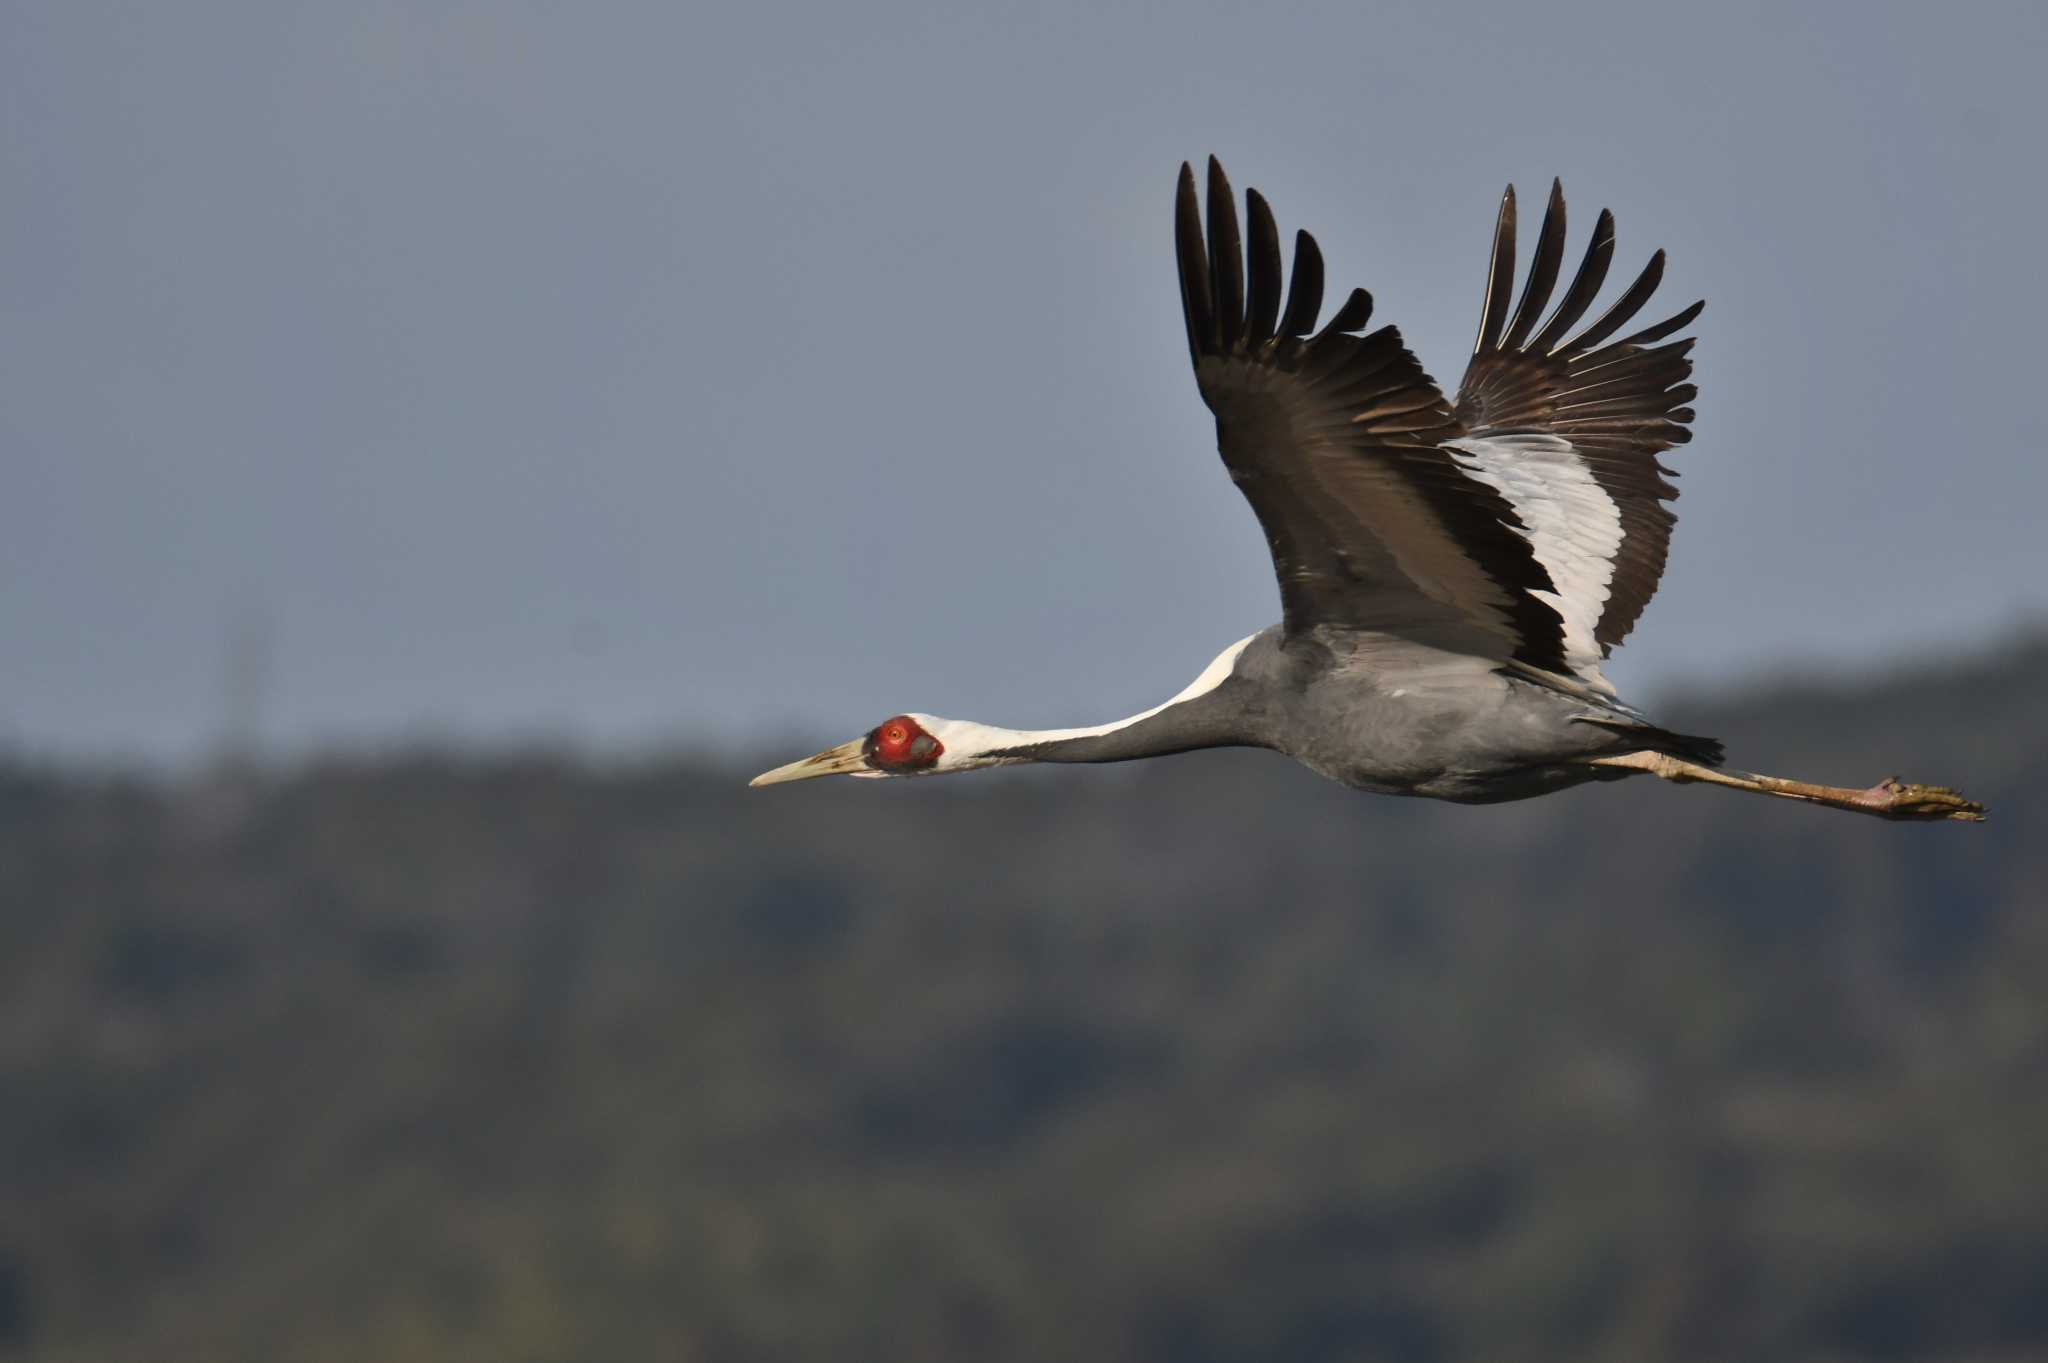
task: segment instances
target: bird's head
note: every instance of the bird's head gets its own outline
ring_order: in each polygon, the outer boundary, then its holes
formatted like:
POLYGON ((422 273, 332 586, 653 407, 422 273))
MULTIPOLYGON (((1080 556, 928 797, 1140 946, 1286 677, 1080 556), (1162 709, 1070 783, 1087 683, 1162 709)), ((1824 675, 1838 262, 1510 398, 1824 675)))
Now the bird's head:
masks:
POLYGON ((950 773, 1015 760, 992 754, 994 733, 983 726, 916 713, 902 713, 885 720, 862 736, 799 761, 763 773, 749 782, 753 787, 831 775, 866 777, 913 776, 950 773))

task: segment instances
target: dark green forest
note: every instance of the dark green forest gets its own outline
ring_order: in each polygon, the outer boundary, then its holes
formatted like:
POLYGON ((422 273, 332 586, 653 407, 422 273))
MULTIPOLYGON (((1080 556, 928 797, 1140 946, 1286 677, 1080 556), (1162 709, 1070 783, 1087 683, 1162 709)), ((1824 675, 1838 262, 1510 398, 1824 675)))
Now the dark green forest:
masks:
POLYGON ((1677 727, 1724 736, 1736 766, 1858 785, 1888 774, 1959 785, 1993 809, 1988 825, 1900 825, 1648 778, 1499 808, 1458 808, 1353 795, 1267 753, 1210 753, 1131 766, 745 790, 751 772, 809 750, 802 737, 749 763, 423 748, 173 778, 0 759, 0 1358, 74 1363, 479 1360, 1296 1363, 1481 1360, 2041 1360, 2048 1352, 2048 844, 2035 825, 2048 778, 2047 641, 1864 685, 1791 683, 1660 707, 1677 727))

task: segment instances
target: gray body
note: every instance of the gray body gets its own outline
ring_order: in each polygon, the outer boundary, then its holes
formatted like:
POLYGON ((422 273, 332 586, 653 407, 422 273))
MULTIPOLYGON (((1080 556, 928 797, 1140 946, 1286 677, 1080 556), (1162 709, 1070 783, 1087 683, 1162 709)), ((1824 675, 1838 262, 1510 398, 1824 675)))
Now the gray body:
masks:
POLYGON ((1606 706, 1502 670, 1491 663, 1376 634, 1326 627, 1290 642, 1277 624, 1254 636, 1238 656, 1229 676, 1216 688, 1107 735, 1036 745, 1023 750, 1036 761, 1112 762, 1208 747, 1247 746, 1273 749, 1344 785, 1373 792, 1479 803, 1526 798, 1621 773, 1585 764, 1589 758, 1641 749, 1652 729, 1631 712, 1606 706))

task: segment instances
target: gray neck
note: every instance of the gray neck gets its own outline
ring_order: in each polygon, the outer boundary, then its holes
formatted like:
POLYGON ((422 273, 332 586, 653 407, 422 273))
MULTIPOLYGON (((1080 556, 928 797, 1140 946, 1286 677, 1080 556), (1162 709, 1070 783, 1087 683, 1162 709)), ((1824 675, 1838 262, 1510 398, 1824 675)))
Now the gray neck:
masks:
POLYGON ((1172 754, 1201 748, 1266 745, 1251 727, 1252 707, 1247 706, 1249 683, 1233 677, 1212 690, 1188 700, 1171 704, 1131 723, 1102 732, 1085 732, 1072 736, 1046 736, 989 754, 1010 759, 1049 763, 1111 763, 1172 754))

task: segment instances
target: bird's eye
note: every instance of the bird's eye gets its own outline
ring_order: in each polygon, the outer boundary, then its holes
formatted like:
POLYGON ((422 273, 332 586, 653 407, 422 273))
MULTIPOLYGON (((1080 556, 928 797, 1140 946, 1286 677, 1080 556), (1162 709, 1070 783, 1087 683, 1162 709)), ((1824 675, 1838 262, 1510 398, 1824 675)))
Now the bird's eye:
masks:
POLYGON ((900 745, 907 739, 907 732, 900 726, 891 726, 884 731, 884 740, 891 745, 900 745))

